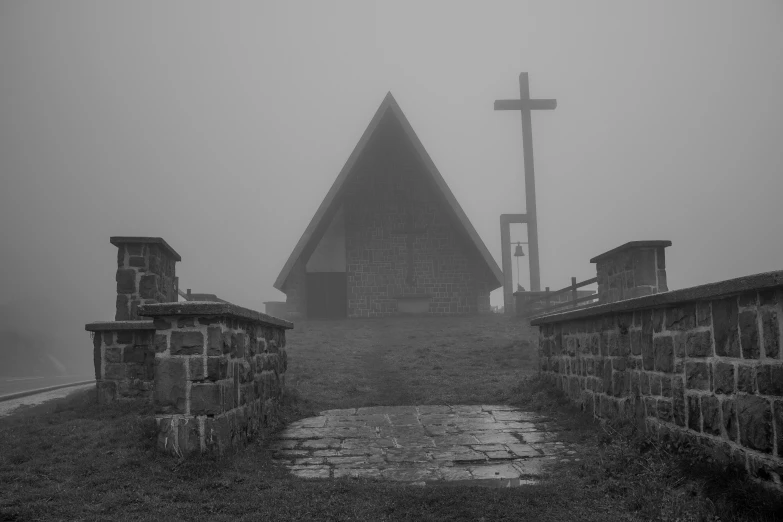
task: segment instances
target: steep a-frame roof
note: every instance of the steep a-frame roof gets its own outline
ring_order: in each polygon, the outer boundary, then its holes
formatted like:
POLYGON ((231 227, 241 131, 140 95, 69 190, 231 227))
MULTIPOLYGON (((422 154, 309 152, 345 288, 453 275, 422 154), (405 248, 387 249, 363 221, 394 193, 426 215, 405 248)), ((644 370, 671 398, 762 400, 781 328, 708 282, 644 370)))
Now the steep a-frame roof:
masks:
POLYGON ((325 227, 325 221, 330 218, 337 203, 338 197, 359 158, 387 112, 397 120, 438 190, 445 200, 448 208, 462 227, 464 233, 469 239, 485 263, 488 270, 494 278, 492 290, 502 286, 503 276, 499 267, 474 228, 419 139, 392 94, 388 92, 350 156, 289 257, 274 284, 275 288, 282 291, 288 277, 296 262, 308 248, 312 248, 312 243, 319 241, 325 227))

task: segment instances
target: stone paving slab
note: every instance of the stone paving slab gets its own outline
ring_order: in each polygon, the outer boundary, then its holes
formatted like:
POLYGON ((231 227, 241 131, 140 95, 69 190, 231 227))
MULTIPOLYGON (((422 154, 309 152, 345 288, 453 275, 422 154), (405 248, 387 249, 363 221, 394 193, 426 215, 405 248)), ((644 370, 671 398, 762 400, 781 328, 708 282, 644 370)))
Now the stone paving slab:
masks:
POLYGON ((307 479, 350 478, 363 478, 395 481, 420 485, 448 483, 480 483, 490 485, 516 486, 534 483, 548 461, 573 454, 569 447, 558 441, 558 426, 547 418, 506 405, 425 405, 419 406, 370 407, 322 411, 318 416, 291 423, 271 445, 276 461, 286 465, 293 475, 307 479))

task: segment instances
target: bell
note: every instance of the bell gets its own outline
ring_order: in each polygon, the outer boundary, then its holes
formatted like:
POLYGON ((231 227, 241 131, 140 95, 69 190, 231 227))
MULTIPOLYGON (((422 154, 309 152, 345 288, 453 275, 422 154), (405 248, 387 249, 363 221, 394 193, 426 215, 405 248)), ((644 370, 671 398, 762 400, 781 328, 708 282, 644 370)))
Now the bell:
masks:
POLYGON ((521 244, 517 244, 514 255, 514 257, 524 257, 525 255, 523 250, 521 244))

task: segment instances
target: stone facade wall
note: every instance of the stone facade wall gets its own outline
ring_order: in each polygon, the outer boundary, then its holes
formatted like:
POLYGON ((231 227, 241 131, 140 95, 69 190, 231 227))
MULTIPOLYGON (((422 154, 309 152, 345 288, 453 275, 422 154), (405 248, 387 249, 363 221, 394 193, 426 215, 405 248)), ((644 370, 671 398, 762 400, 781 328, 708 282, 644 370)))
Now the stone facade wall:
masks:
POLYGON ((644 427, 654 433, 686 437, 712 449, 718 457, 735 462, 759 479, 780 488, 783 474, 783 367, 781 329, 783 293, 783 272, 750 277, 764 280, 768 286, 732 292, 722 291, 727 287, 738 288, 737 280, 645 298, 632 309, 608 305, 585 311, 554 315, 531 322, 540 327, 539 353, 541 374, 553 381, 585 409, 601 419, 633 414, 644 427))
POLYGON ((155 331, 151 321, 93 323, 86 328, 92 332, 95 376, 98 402, 104 404, 120 399, 151 398, 154 376, 155 347, 153 342, 155 331))
POLYGON ((642 244, 654 244, 648 247, 642 246, 632 247, 628 244, 595 258, 590 262, 595 262, 598 281, 598 293, 600 302, 607 303, 668 291, 665 266, 665 247, 654 243, 671 243, 658 241, 656 242, 636 242, 642 244))
POLYGON ((278 414, 278 405, 283 393, 287 359, 285 348, 285 330, 294 326, 287 322, 225 303, 191 303, 180 303, 143 305, 140 314, 154 318, 155 332, 154 394, 153 399, 159 433, 158 448, 164 452, 180 455, 199 453, 223 454, 228 448, 240 446, 274 423, 278 414))
POLYGON ((115 321, 139 320, 138 307, 143 304, 170 302, 177 302, 175 263, 181 259, 163 242, 143 242, 135 238, 112 238, 112 243, 118 247, 118 268, 116 274, 117 292, 115 321))
MULTIPOLYGON (((426 295, 430 297, 429 313, 440 315, 466 313, 489 312, 489 285, 482 282, 489 277, 478 271, 483 264, 466 239, 460 234, 431 187, 424 182, 427 174, 416 171, 416 166, 405 168, 389 161, 365 161, 359 167, 361 172, 346 183, 344 197, 346 235, 348 294, 348 317, 373 317, 397 314, 397 296, 426 295), (413 248, 413 273, 409 275, 408 249, 413 248), (410 227, 420 230, 409 240, 403 230, 410 227)), ((404 154, 393 154, 391 158, 401 158, 404 154)))

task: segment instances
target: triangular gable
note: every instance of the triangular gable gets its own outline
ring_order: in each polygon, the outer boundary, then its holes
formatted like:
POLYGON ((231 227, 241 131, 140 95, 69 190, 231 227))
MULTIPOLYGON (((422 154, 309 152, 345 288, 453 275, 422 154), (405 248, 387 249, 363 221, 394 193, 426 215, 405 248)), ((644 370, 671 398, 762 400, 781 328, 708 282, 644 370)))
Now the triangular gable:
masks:
POLYGON ((461 207, 419 139, 391 93, 388 92, 318 209, 283 267, 274 284, 275 288, 282 291, 286 281, 296 262, 313 239, 317 230, 323 227, 323 221, 329 214, 350 173, 385 114, 389 110, 400 124, 438 189, 447 202, 449 208, 462 226, 464 231, 479 253, 496 280, 494 289, 502 286, 503 276, 500 269, 461 207))

